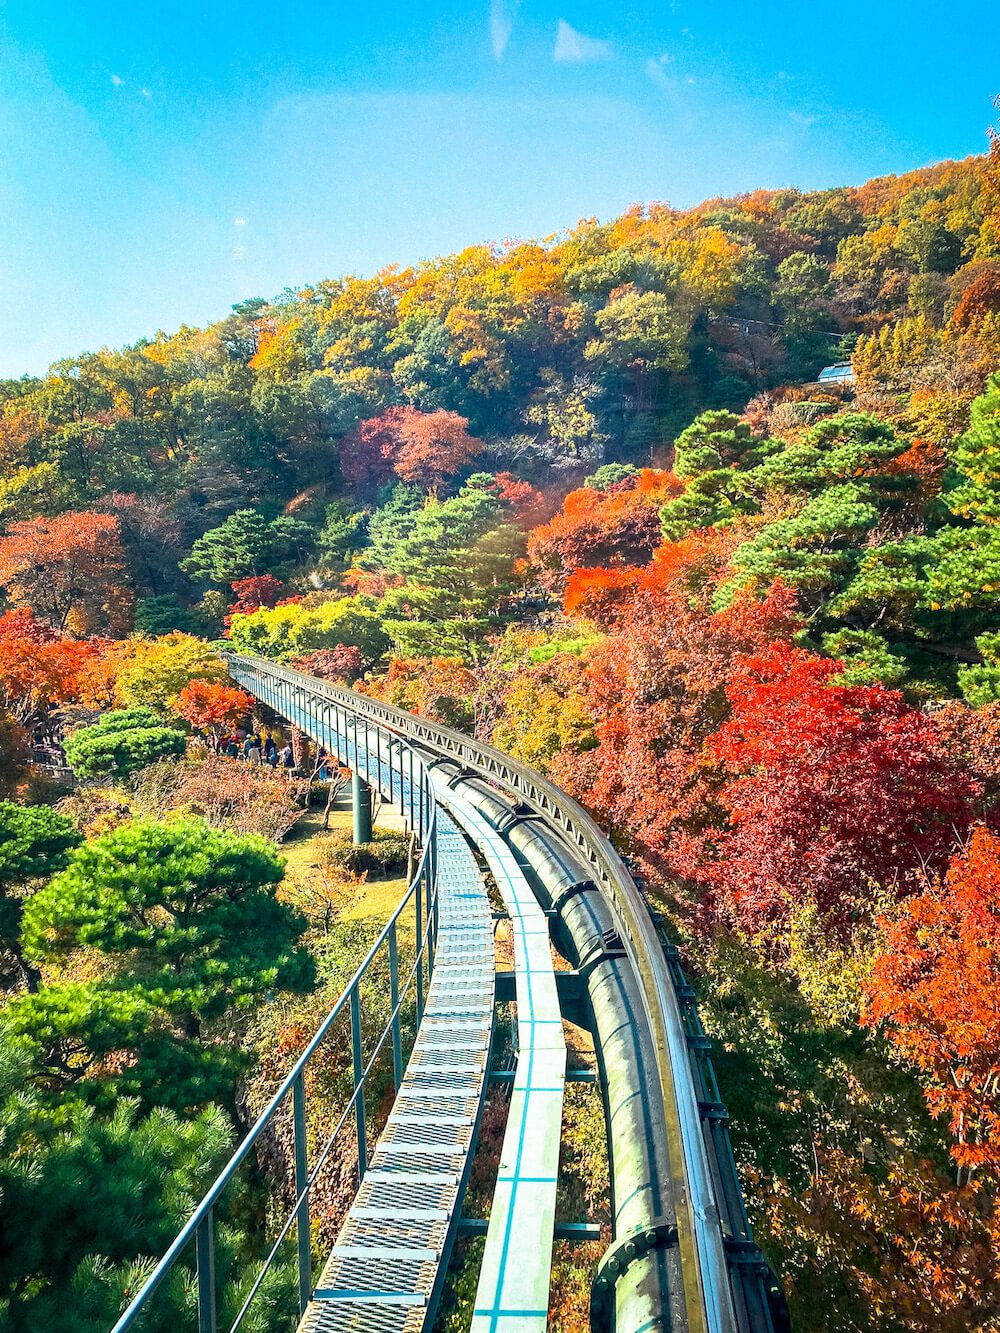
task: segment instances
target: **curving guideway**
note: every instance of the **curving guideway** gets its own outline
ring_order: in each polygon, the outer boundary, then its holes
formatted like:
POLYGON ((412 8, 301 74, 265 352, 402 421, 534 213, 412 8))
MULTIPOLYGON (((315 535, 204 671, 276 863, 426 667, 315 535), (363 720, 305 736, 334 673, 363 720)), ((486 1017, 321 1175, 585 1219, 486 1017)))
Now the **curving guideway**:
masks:
POLYGON ((438 798, 481 851, 501 895, 512 924, 517 1015, 517 1062, 470 1333, 543 1333, 546 1326, 567 1052, 552 960, 547 919, 509 845, 489 822, 453 788, 441 787, 438 798))

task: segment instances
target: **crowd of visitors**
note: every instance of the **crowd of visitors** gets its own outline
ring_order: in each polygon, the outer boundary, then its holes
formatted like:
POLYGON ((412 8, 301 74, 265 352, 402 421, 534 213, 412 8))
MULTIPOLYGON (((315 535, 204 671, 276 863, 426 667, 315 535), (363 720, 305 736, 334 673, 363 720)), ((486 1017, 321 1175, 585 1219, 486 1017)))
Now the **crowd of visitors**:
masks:
MULTIPOLYGON (((218 749, 221 754, 252 765, 267 765, 274 769, 283 769, 290 774, 298 768, 291 742, 286 742, 279 746, 278 740, 270 733, 238 730, 220 738, 218 749)), ((316 760, 316 776, 322 781, 327 779, 334 764, 327 752, 321 746, 316 760)))
POLYGON ((266 764, 273 768, 295 769, 296 763, 291 743, 286 742, 280 748, 275 737, 269 733, 251 732, 244 733, 240 731, 231 733, 222 737, 219 743, 219 752, 235 759, 254 765, 266 764))

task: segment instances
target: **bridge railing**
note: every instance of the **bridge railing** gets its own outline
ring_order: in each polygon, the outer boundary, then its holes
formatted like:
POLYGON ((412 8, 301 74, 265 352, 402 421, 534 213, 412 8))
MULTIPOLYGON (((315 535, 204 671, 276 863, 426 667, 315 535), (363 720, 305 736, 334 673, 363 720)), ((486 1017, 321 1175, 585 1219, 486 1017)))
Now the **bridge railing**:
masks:
MULTIPOLYGON (((253 1162, 265 1136, 290 1117, 294 1179, 294 1202, 277 1225, 277 1234, 244 1298, 225 1291, 232 1316, 225 1321, 230 1333, 237 1333, 291 1237, 295 1235, 299 1314, 303 1313, 312 1293, 310 1197, 337 1144, 342 1147, 353 1129, 360 1179, 366 1172, 369 1130, 366 1113, 366 1087, 391 1061, 393 1081, 398 1090, 405 1067, 406 1012, 412 1009, 420 1019, 425 986, 432 972, 437 924, 437 808, 429 773, 420 755, 401 737, 378 731, 375 742, 366 722, 365 755, 355 730, 352 756, 351 733, 360 720, 354 710, 340 706, 337 719, 340 757, 383 787, 420 838, 421 851, 406 892, 328 1014, 267 1103, 242 1142, 115 1325, 111 1333, 126 1333, 153 1311, 156 1294, 177 1265, 194 1255, 198 1333, 220 1333, 220 1292, 216 1274, 216 1223, 225 1194, 243 1168, 253 1162), (307 1118, 307 1089, 313 1069, 338 1032, 350 1043, 352 1093, 311 1155, 307 1118), (372 1041, 363 1037, 363 981, 377 970, 381 984, 388 970, 390 1014, 372 1041)), ((309 731, 308 717, 292 715, 289 719, 309 731)))
POLYGON ((644 898, 613 845, 593 819, 576 802, 534 770, 498 750, 450 728, 426 720, 375 699, 326 683, 265 658, 227 654, 232 676, 260 698, 275 690, 284 696, 311 695, 315 706, 343 709, 431 751, 519 797, 548 820, 591 869, 593 877, 615 914, 623 944, 638 977, 656 1055, 658 1082, 667 1124, 668 1150, 675 1197, 680 1201, 677 1220, 678 1240, 685 1277, 684 1302, 690 1333, 730 1333, 738 1327, 716 1189, 704 1135, 684 1020, 655 925, 644 898))

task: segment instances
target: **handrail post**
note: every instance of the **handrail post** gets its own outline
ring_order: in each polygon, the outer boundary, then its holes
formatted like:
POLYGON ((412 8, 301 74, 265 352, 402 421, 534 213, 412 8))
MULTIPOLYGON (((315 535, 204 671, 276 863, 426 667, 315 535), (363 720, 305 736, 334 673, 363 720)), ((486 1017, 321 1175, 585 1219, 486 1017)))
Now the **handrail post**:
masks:
POLYGON ((425 860, 424 867, 421 873, 426 883, 428 923, 428 983, 429 985, 433 974, 437 923, 437 902, 433 884, 431 880, 429 864, 425 860))
POLYGON ((197 1228, 196 1235, 198 1326, 199 1333, 217 1333, 215 1257, 213 1218, 214 1208, 209 1208, 197 1228))
POLYGON ((359 1186, 367 1170, 367 1152, 363 1060, 361 1018, 359 982, 351 991, 351 1022, 354 1089, 356 1094, 355 1106, 358 1150, 359 1186))
POLYGON ((424 948, 422 936, 422 924, 423 920, 422 899, 423 877, 419 876, 417 882, 414 896, 415 904, 415 938, 416 954, 415 958, 417 1022, 421 1021, 423 1013, 423 968, 424 948))
POLYGON ((398 948, 396 924, 393 920, 388 938, 390 977, 390 1000, 392 1012, 391 1024, 392 1032, 393 1064, 394 1085, 397 1092, 401 1084, 403 1072, 401 1042, 401 1031, 399 1007, 399 985, 398 948))
POLYGON ((304 1072, 300 1072, 293 1084, 293 1127, 295 1184, 296 1194, 300 1201, 297 1207, 296 1225, 297 1233, 299 1304, 300 1316, 304 1314, 312 1295, 311 1268, 311 1241, 309 1215, 309 1202, 306 1103, 304 1072))

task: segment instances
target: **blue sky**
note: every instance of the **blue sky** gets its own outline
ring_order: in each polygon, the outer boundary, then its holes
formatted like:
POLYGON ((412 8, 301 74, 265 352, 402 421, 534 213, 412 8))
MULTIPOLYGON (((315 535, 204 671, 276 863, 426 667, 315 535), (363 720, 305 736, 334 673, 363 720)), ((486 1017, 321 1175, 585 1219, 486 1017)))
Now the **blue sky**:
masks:
POLYGON ((368 272, 488 240, 553 233, 585 216, 610 218, 634 201, 660 199, 679 206, 760 186, 825 187, 984 150, 993 94, 1000 93, 1000 57, 986 7, 961 0, 946 6, 890 0, 820 5, 689 0, 614 4, 585 0, 411 0, 408 4, 290 0, 145 0, 145 4, 69 0, 0 0, 0 376, 41 371, 55 358, 222 316, 236 301, 346 272, 368 272))

